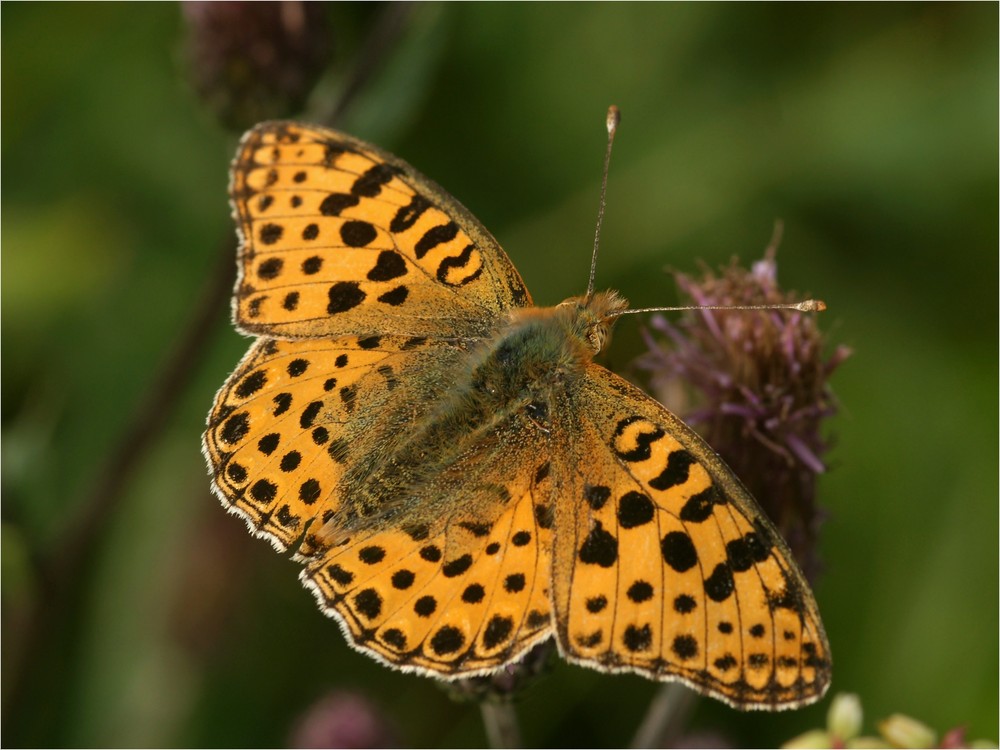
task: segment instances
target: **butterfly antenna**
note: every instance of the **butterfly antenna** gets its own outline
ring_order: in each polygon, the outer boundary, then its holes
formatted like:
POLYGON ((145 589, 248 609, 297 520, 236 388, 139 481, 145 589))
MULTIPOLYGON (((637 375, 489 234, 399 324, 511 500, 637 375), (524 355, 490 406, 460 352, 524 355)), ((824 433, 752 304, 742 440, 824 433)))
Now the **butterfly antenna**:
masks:
POLYGON ((607 318, 615 318, 627 315, 643 313, 660 312, 695 311, 704 310, 742 311, 765 310, 793 310, 801 312, 818 312, 826 310, 828 306, 821 300, 809 299, 797 303, 750 305, 703 305, 641 308, 618 311, 611 314, 607 318))
POLYGON ((615 133, 621 118, 620 111, 617 106, 611 105, 608 110, 606 120, 608 135, 607 147, 604 162, 599 205, 590 273, 585 299, 589 301, 593 295, 597 260, 601 230, 606 202, 606 194, 610 160, 615 133))
MULTIPOLYGON (((795 303, 754 305, 714 306, 696 305, 692 306, 654 307, 620 310, 606 315, 605 321, 626 315, 655 312, 672 312, 702 310, 751 311, 770 310, 793 310, 801 312, 818 312, 826 310, 826 304, 821 300, 810 299, 795 303)), ((585 301, 589 301, 593 295, 600 236, 606 204, 606 194, 610 160, 615 134, 621 119, 620 109, 612 104, 608 110, 606 118, 608 137, 603 169, 600 197, 591 266, 585 301)), ((778 221, 768 251, 772 255, 780 239, 783 227, 778 221)))

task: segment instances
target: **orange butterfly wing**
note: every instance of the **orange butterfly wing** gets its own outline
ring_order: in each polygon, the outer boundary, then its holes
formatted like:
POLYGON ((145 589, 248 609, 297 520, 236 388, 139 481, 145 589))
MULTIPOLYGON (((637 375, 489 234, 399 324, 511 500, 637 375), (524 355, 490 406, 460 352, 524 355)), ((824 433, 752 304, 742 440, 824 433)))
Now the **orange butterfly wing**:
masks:
POLYGON ((444 532, 431 537, 424 528, 362 534, 328 550, 303 569, 302 580, 315 594, 322 609, 337 618, 353 646, 396 668, 450 678, 492 673, 552 634, 550 582, 552 531, 535 516, 536 501, 547 494, 544 477, 536 477, 517 499, 491 525, 453 519, 444 532))
POLYGON ((609 671, 633 671, 655 679, 677 679, 740 708, 792 708, 822 697, 829 683, 829 649, 814 600, 785 543, 734 475, 691 429, 641 391, 600 366, 589 365, 576 398, 585 406, 567 450, 570 465, 562 464, 572 496, 560 498, 563 513, 557 513, 553 579, 559 647, 569 660, 609 671))
POLYGON ((336 131, 289 122, 266 122, 254 128, 243 139, 233 166, 230 192, 241 239, 239 258, 240 276, 233 305, 238 328, 250 334, 291 337, 379 334, 474 338, 488 332, 498 315, 508 308, 532 304, 521 278, 494 239, 464 207, 406 163, 370 145, 336 131))
POLYGON ((253 533, 268 539, 281 551, 296 543, 312 520, 324 523, 343 507, 344 497, 339 485, 351 460, 376 450, 394 426, 382 415, 399 412, 395 407, 403 392, 410 401, 434 401, 441 393, 424 373, 459 364, 454 348, 430 340, 384 336, 344 337, 334 339, 258 340, 217 395, 204 438, 204 449, 213 473, 213 486, 229 510, 244 518, 253 533))

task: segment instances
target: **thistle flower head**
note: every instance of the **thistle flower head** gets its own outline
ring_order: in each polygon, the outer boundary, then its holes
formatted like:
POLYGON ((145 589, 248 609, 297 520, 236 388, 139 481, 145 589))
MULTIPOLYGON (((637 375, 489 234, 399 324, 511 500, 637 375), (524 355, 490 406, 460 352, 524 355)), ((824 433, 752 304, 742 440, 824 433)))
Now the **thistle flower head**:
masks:
POLYGON ((291 733, 290 746, 304 748, 389 748, 399 746, 396 731, 387 715, 369 699, 360 693, 346 690, 334 690, 319 699, 300 716, 291 733))
MULTIPOLYGON (((815 502, 815 480, 825 469, 826 443, 821 434, 822 421, 837 411, 828 383, 830 375, 850 353, 842 346, 825 356, 826 343, 812 314, 785 310, 753 311, 694 310, 686 312, 676 324, 659 315, 650 322, 654 332, 645 332, 649 351, 638 360, 639 367, 650 372, 654 394, 698 430, 749 488, 784 535, 808 577, 814 577, 819 567, 815 541, 822 516, 815 502)), ((698 306, 728 306, 782 304, 798 301, 798 296, 779 289, 773 248, 748 271, 734 262, 717 274, 707 270, 699 280, 679 273, 674 276, 682 295, 698 306)))
POLYGON ((330 59, 333 46, 324 3, 289 2, 245 2, 192 2, 181 5, 189 29, 187 49, 191 78, 195 89, 224 125, 236 130, 242 130, 261 120, 285 117, 299 111, 330 59))

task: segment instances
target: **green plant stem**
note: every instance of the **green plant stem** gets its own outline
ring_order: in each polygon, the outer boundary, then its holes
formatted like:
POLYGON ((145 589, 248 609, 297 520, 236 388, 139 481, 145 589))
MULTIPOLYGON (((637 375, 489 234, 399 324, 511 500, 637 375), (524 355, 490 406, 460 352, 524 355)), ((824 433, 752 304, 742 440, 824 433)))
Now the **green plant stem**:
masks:
POLYGON ((695 703, 697 697, 695 693, 681 683, 672 682, 663 684, 654 697, 630 745, 631 748, 662 748, 667 739, 678 734, 695 703))
POLYGON ((522 748, 522 741, 519 723, 513 703, 485 700, 479 703, 490 748, 522 748))

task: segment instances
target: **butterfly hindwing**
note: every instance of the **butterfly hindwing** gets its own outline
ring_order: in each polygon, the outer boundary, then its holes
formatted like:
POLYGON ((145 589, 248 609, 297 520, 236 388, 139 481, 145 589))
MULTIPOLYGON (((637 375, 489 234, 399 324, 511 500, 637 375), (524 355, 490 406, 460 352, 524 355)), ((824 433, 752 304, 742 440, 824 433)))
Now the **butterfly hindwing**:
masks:
POLYGON ((457 513, 440 534, 430 535, 426 526, 360 535, 332 548, 305 568, 301 579, 316 595, 321 608, 336 617, 353 646, 397 668, 427 673, 447 679, 494 672, 552 633, 549 583, 551 530, 536 519, 536 500, 548 494, 543 481, 535 481, 490 525, 457 513))
POLYGON ((573 514, 557 514, 554 583, 559 646, 571 660, 611 671, 634 671, 656 679, 679 679, 739 707, 789 708, 814 700, 824 692, 829 679, 829 651, 812 595, 779 535, 722 461, 683 423, 632 385, 595 364, 588 367, 578 397, 589 406, 579 427, 577 449, 566 451, 575 465, 564 467, 572 497, 573 514))
POLYGON ((401 335, 474 338, 486 334, 502 311, 532 303, 521 278, 494 239, 466 209, 402 160, 340 132, 288 122, 269 122, 257 126, 244 136, 233 166, 230 193, 242 240, 239 258, 240 276, 233 305, 238 326, 249 333, 283 337, 302 337, 396 333, 401 335))

